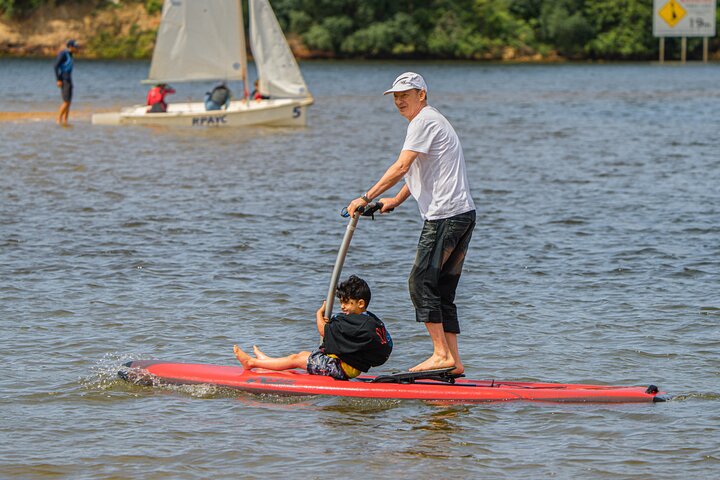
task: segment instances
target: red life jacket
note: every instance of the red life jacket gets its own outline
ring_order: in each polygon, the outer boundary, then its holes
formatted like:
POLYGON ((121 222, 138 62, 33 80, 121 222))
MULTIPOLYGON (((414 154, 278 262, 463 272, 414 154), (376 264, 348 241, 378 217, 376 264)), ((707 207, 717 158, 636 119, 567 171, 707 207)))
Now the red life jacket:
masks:
POLYGON ((157 103, 164 103, 164 98, 166 94, 165 89, 159 86, 155 86, 148 92, 147 97, 147 105, 153 105, 157 103))

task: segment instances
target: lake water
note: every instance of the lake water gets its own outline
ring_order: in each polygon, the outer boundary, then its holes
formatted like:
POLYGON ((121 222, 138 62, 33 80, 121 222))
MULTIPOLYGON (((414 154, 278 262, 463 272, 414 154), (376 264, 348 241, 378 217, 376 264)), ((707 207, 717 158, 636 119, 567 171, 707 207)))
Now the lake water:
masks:
MULTIPOLYGON (((306 62, 301 65, 315 99, 306 129, 205 130, 91 126, 88 114, 142 102, 147 62, 92 62, 77 60, 71 128, 56 127, 48 113, 60 105, 49 61, 0 59, 0 112, 40 112, 0 122, 0 407, 0 478, 352 478, 710 478, 720 476, 720 167, 718 124, 720 65, 492 65, 465 63, 306 62), (440 405, 426 402, 251 395, 208 387, 150 388, 127 385, 114 375, 125 361, 150 358, 233 365, 232 343, 281 355, 317 345, 313 314, 322 301, 346 224, 338 211, 375 182, 400 151, 407 123, 381 93, 404 70, 417 70, 428 80, 430 101, 453 122, 463 144, 479 218, 457 297, 463 331, 460 342, 468 378, 657 385, 675 398, 662 404, 622 405, 514 403, 440 405)), ((404 369, 425 359, 431 348, 424 326, 415 323, 406 283, 422 222, 412 199, 394 213, 360 223, 343 270, 367 278, 374 292, 371 310, 383 318, 397 343, 391 360, 375 373, 404 369)), ((210 85, 182 86, 172 99, 200 98, 210 85)))

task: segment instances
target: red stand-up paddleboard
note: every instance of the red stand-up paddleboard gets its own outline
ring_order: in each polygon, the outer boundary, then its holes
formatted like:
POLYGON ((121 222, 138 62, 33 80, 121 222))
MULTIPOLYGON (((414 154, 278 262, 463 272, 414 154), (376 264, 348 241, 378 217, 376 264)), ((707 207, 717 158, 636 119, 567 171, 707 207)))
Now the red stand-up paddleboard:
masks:
POLYGON ((462 378, 450 378, 446 381, 429 379, 413 379, 411 383, 399 383, 379 377, 364 376, 348 381, 337 380, 330 377, 311 375, 299 370, 277 372, 260 369, 246 371, 240 366, 226 366, 155 361, 134 361, 126 364, 127 368, 118 373, 125 380, 144 385, 161 384, 209 384, 248 392, 293 395, 320 395, 367 398, 433 400, 462 402, 519 401, 617 403, 657 402, 666 400, 655 386, 615 386, 521 382, 490 380, 470 380, 462 378))
MULTIPOLYGON (((469 380, 449 374, 449 370, 418 373, 407 372, 376 377, 361 376, 349 381, 337 380, 331 377, 312 375, 300 370, 276 371, 257 369, 246 371, 240 366, 225 366, 154 361, 134 361, 126 364, 126 368, 117 373, 121 378, 141 385, 170 384, 180 385, 205 384, 220 386, 248 392, 293 395, 321 395, 366 398, 432 400, 462 402, 481 402, 518 400, 529 401, 564 402, 631 403, 665 401, 656 386, 605 386, 595 385, 469 380)), ((338 254, 329 287, 326 302, 326 315, 331 316, 336 287, 346 254, 360 215, 371 216, 384 206, 376 201, 357 211, 350 220, 338 254)))

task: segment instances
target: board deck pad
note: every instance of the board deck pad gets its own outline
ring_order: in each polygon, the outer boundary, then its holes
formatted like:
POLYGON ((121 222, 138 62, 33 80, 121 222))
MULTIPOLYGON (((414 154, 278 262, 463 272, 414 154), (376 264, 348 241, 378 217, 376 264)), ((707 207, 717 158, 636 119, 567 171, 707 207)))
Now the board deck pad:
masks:
POLYGON ((456 379, 459 378, 464 377, 464 374, 453 374, 449 373, 456 367, 449 367, 449 368, 412 372, 400 372, 389 374, 380 375, 371 380, 372 383, 391 383, 410 384, 415 383, 416 380, 432 380, 454 384, 456 379))

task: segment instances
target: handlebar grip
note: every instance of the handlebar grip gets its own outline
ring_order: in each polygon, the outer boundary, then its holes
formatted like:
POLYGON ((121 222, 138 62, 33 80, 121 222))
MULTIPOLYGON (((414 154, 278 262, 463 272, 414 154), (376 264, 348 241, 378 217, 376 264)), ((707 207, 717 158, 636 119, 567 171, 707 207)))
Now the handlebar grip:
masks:
MULTIPOLYGON (((368 216, 372 217, 375 213, 383 208, 383 203, 378 201, 379 202, 372 202, 364 206, 358 207, 356 211, 360 213, 363 216, 368 216)), ((346 206, 341 211, 341 216, 346 218, 349 217, 349 214, 346 206)), ((391 211, 395 209, 391 209, 391 211)))

